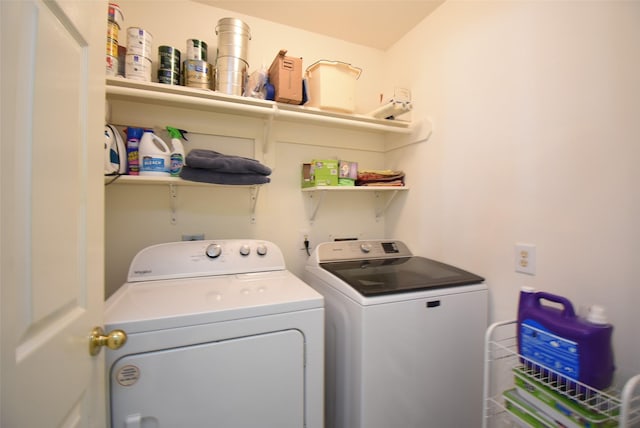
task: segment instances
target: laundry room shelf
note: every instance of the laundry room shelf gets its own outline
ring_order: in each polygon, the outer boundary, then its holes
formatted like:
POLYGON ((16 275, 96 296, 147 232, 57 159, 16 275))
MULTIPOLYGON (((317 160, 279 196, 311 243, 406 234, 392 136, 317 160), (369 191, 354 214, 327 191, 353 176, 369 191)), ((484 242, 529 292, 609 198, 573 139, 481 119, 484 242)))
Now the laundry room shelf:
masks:
POLYGON ((249 191, 250 203, 251 223, 255 223, 255 209, 261 184, 245 185, 226 185, 196 182, 182 179, 178 177, 142 176, 121 175, 119 176, 105 176, 105 185, 155 185, 153 186, 165 185, 169 187, 169 191, 171 214, 171 223, 176 224, 176 208, 175 203, 177 196, 177 187, 201 187, 235 189, 245 189, 249 191))
POLYGON ((310 211, 309 221, 312 223, 315 219, 320 206, 326 193, 343 192, 356 192, 373 193, 378 200, 383 200, 375 210, 376 219, 381 218, 384 214, 399 191, 405 191, 409 190, 409 186, 315 186, 301 189, 303 193, 308 193, 310 202, 311 200, 313 205, 310 211), (387 195, 386 200, 382 195, 387 195))
POLYGON ((107 100, 121 100, 148 103, 205 111, 209 111, 262 118, 266 120, 265 126, 267 135, 273 120, 285 120, 298 122, 315 123, 341 127, 368 130, 376 132, 408 134, 412 132, 411 123, 406 121, 378 119, 365 115, 336 113, 308 107, 285 104, 253 98, 230 95, 210 90, 194 88, 176 85, 169 85, 152 82, 144 82, 118 77, 106 77, 106 94, 107 100))
POLYGON ((627 428, 640 426, 640 374, 631 377, 619 388, 613 387, 604 391, 598 390, 565 377, 549 369, 542 371, 532 369, 533 365, 517 353, 517 321, 512 320, 494 323, 487 329, 485 342, 483 428, 509 426, 514 423, 518 424, 526 419, 536 426, 560 426, 558 422, 568 426, 594 426, 627 428), (545 397, 544 401, 556 401, 555 407, 563 410, 562 414, 553 414, 553 409, 546 412, 538 411, 538 407, 530 405, 531 401, 542 400, 536 397, 545 397), (515 378, 520 378, 519 385, 527 391, 521 394, 516 386, 515 378), (550 424, 551 414, 556 421, 550 424), (571 389, 565 385, 573 385, 571 389))

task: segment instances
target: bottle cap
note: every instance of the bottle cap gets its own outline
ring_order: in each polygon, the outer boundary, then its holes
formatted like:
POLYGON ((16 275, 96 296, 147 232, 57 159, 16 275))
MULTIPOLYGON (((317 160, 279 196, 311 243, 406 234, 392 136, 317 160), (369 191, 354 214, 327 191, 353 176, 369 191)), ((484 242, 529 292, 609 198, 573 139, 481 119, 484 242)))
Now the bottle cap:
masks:
POLYGON ((530 286, 522 286, 521 289, 522 292, 530 293, 534 293, 535 292, 535 288, 530 286))
POLYGON ((605 314, 605 310, 602 306, 596 305, 592 305, 589 310, 586 320, 594 324, 607 324, 607 319, 605 314))

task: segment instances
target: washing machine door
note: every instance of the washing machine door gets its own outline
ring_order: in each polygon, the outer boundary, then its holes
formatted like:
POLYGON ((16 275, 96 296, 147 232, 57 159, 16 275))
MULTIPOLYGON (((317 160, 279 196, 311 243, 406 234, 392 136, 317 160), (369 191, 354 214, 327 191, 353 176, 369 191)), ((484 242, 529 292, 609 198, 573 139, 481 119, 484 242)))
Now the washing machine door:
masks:
POLYGON ((287 330, 203 344, 126 356, 117 361, 113 366, 110 374, 112 413, 112 426, 129 428, 148 427, 200 427, 253 428, 257 427, 300 428, 304 426, 304 337, 299 330, 287 330))

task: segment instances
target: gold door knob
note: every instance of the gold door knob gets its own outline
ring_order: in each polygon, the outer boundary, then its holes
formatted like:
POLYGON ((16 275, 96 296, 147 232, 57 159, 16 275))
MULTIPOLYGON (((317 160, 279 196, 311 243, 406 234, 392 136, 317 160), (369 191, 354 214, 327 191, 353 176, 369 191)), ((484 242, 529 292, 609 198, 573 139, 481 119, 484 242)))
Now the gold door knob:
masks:
POLYGON ((120 348, 127 342, 127 334, 122 330, 114 330, 105 335, 103 329, 100 327, 95 327, 92 331, 89 344, 90 355, 94 356, 98 354, 103 346, 106 346, 110 349, 115 350, 120 348))

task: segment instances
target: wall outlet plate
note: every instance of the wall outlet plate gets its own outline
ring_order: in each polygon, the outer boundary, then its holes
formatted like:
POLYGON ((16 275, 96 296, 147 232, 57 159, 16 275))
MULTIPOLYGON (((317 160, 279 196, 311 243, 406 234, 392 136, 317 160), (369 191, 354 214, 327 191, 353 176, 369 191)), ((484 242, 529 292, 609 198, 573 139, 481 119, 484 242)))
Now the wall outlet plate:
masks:
POLYGON ((515 246, 515 272, 523 273, 531 275, 535 275, 536 269, 536 246, 532 244, 527 244, 517 243, 515 246))

